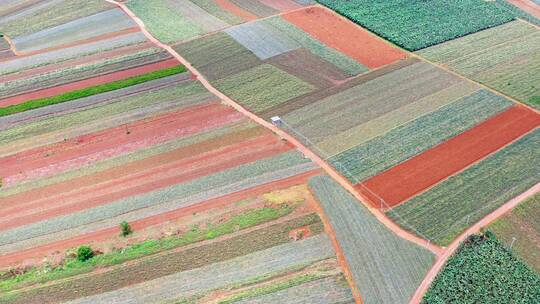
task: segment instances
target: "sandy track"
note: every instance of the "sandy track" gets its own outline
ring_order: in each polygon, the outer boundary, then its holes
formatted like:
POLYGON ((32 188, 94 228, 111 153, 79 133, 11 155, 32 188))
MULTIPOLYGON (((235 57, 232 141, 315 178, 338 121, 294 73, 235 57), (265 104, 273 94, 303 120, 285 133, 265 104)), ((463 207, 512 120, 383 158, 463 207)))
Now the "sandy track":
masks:
MULTIPOLYGON (((328 174, 342 186, 350 192, 361 202, 368 207, 369 211, 383 224, 397 235, 429 250, 439 255, 443 252, 441 248, 404 230, 395 223, 386 217, 384 213, 370 206, 366 197, 359 193, 349 181, 321 158, 301 143, 295 138, 282 130, 247 110, 211 85, 198 70, 193 67, 188 61, 181 56, 170 46, 164 44, 155 38, 147 31, 143 22, 122 3, 111 0, 106 0, 118 6, 139 25, 143 34, 151 41, 158 46, 166 50, 189 69, 193 74, 208 90, 226 103, 254 121, 275 133, 297 147, 297 149, 318 165, 328 174)), ((359 296, 354 298, 357 304, 363 303, 359 296)), ((351 272, 347 266, 346 271, 351 272)))
POLYGON ((432 268, 428 273, 410 301, 410 303, 420 303, 424 295, 428 290, 431 284, 448 260, 454 253, 459 248, 460 244, 464 241, 471 235, 479 232, 482 228, 487 226, 514 208, 528 198, 540 192, 540 182, 525 192, 509 201, 490 214, 483 218, 465 231, 450 244, 440 256, 432 268))

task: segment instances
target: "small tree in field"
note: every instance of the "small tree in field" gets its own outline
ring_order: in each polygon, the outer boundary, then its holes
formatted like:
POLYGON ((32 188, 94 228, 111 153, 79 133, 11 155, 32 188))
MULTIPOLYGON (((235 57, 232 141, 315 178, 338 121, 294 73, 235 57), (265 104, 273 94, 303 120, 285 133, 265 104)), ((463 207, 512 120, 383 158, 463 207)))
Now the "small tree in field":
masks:
POLYGON ((128 222, 124 221, 120 224, 121 231, 121 235, 124 237, 125 237, 131 234, 133 231, 131 227, 128 222))
POLYGON ((84 246, 80 246, 77 251, 77 258, 78 260, 83 262, 88 260, 94 256, 94 253, 91 247, 83 245, 84 246))

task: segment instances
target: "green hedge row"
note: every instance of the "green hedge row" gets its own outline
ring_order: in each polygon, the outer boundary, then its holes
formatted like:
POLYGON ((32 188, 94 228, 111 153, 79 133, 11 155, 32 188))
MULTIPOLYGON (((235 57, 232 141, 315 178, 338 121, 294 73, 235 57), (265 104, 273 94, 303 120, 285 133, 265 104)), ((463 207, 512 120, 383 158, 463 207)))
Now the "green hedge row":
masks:
POLYGON ((104 84, 86 88, 69 92, 54 96, 32 100, 22 103, 2 108, 0 108, 0 117, 22 112, 47 106, 65 102, 77 99, 111 91, 139 84, 153 80, 181 73, 185 72, 186 68, 181 65, 172 67, 116 81, 104 84))

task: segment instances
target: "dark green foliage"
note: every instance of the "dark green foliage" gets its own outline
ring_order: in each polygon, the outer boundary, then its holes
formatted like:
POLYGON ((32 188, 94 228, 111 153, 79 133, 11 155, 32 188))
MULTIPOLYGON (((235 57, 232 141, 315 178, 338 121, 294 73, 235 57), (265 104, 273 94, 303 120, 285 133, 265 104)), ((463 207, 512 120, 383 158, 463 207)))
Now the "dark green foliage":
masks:
POLYGON ((381 36, 408 50, 413 51, 420 49, 511 21, 515 16, 512 12, 496 3, 482 0, 400 0, 384 1, 362 0, 317 0, 321 3, 381 36))
POLYGON ((176 66, 161 70, 108 83, 73 91, 50 97, 31 100, 23 103, 0 108, 0 117, 9 115, 34 109, 69 101, 102 93, 119 89, 161 78, 185 72, 186 68, 183 66, 176 66))
POLYGON ((505 9, 516 17, 527 21, 540 26, 540 19, 537 18, 531 15, 510 3, 505 0, 496 0, 496 2, 500 7, 505 9))
POLYGON ((88 260, 94 256, 94 253, 91 247, 83 245, 84 246, 80 246, 77 251, 77 258, 78 260, 83 262, 88 260))
POLYGON ((133 231, 131 227, 128 222, 124 221, 120 224, 121 231, 121 235, 125 237, 131 234, 133 231))
POLYGON ((466 240, 449 260, 443 269, 438 275, 423 299, 423 303, 484 303, 488 304, 529 303, 540 303, 540 276, 519 259, 488 231, 481 235, 473 235, 466 240))
POLYGON ((540 108, 540 96, 534 96, 530 98, 527 101, 527 103, 537 108, 540 108))

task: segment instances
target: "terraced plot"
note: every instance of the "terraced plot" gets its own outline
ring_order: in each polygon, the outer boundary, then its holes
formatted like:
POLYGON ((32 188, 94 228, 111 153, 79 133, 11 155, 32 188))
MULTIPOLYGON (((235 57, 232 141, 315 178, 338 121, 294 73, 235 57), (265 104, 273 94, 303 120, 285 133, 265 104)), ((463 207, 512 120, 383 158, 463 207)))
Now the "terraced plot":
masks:
POLYGON ((523 21, 515 21, 510 23, 422 50, 418 54, 428 59, 443 65, 450 69, 475 80, 534 107, 540 108, 540 76, 538 72, 540 65, 540 56, 537 51, 540 47, 540 30, 532 25, 528 24, 523 21))

